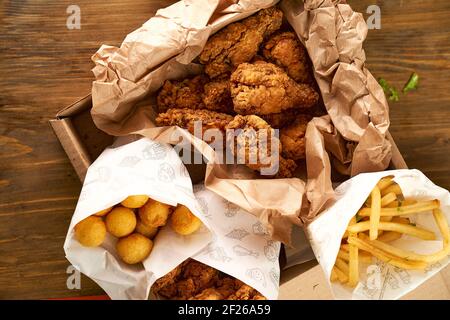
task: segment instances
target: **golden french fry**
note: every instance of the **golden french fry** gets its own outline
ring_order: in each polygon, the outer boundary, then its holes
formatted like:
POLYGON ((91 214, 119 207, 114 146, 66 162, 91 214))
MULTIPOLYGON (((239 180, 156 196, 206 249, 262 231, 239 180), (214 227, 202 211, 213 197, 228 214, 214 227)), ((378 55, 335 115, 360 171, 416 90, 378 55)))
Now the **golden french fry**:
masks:
POLYGON ((388 222, 392 221, 393 217, 394 216, 387 216, 383 217, 380 217, 380 221, 384 222, 388 222))
POLYGON ((349 245, 347 244, 341 244, 341 249, 344 251, 349 252, 349 245))
MULTIPOLYGON (((434 263, 444 258, 449 254, 450 250, 450 245, 444 244, 443 249, 433 254, 425 255, 419 254, 409 251, 398 248, 381 241, 375 240, 369 242, 375 247, 388 253, 398 257, 398 258, 402 258, 411 261, 421 261, 430 264, 434 263)), ((360 234, 361 239, 368 240, 368 237, 362 234, 360 234)))
POLYGON ((400 206, 401 202, 397 200, 394 201, 384 207, 388 208, 396 208, 400 206))
POLYGON ((342 271, 335 266, 334 265, 333 269, 337 276, 339 281, 342 283, 346 283, 348 280, 348 276, 342 271))
POLYGON ((391 242, 395 240, 400 239, 402 236, 402 234, 397 232, 389 231, 388 232, 384 232, 384 234, 380 236, 379 236, 377 240, 384 242, 391 242))
POLYGON ((372 190, 371 195, 371 205, 370 212, 371 210, 370 219, 370 227, 369 231, 370 239, 373 240, 377 238, 378 234, 378 229, 380 221, 381 201, 381 197, 380 190, 377 186, 372 190))
POLYGON ((450 242, 450 231, 448 223, 445 217, 440 209, 439 208, 433 210, 433 215, 442 235, 444 242, 450 242))
POLYGON ((347 263, 343 260, 339 258, 337 258, 335 264, 336 267, 347 275, 349 274, 349 267, 347 263))
POLYGON ((422 270, 426 268, 427 264, 423 262, 419 261, 408 261, 386 252, 376 247, 370 242, 359 238, 353 237, 349 237, 348 240, 349 244, 352 244, 356 246, 360 249, 369 252, 378 259, 397 267, 410 270, 422 270))
MULTIPOLYGON (((360 251, 358 253, 358 258, 360 262, 365 263, 370 263, 372 262, 372 258, 370 254, 368 252, 360 251)), ((348 262, 349 260, 349 252, 342 248, 341 248, 339 252, 337 257, 343 260, 348 262)), ((347 245, 347 248, 349 248, 349 245, 347 245)))
POLYGON ((410 224, 410 222, 409 218, 401 217, 392 217, 392 220, 391 221, 396 223, 405 224, 410 224))
MULTIPOLYGON (((379 222, 379 229, 386 231, 395 231, 401 233, 407 234, 425 240, 435 240, 436 238, 435 234, 431 231, 421 228, 410 225, 403 224, 391 222, 379 222)), ((370 229, 370 221, 364 221, 347 227, 347 231, 357 233, 366 231, 370 229)))
MULTIPOLYGON (((414 204, 406 205, 394 208, 382 208, 380 212, 380 217, 387 216, 397 216, 406 215, 414 213, 418 213, 427 212, 440 207, 439 200, 435 200, 423 201, 418 202, 414 204)), ((371 216, 371 208, 361 208, 358 213, 359 216, 371 216)))
POLYGON ((331 282, 336 282, 334 281, 338 280, 338 276, 336 272, 334 266, 331 272, 330 279, 331 282))
POLYGON ((385 207, 390 204, 396 201, 397 199, 397 195, 395 193, 391 192, 382 197, 381 202, 381 207, 385 207))
POLYGON ((392 192, 396 194, 397 195, 402 195, 402 191, 399 185, 397 184, 393 184, 387 187, 380 191, 382 196, 388 195, 387 194, 392 192))
MULTIPOLYGON (((349 279, 348 283, 350 287, 355 287, 359 281, 359 262, 358 251, 358 247, 354 246, 355 245, 350 244, 349 251, 349 279)), ((351 233, 350 236, 355 236, 356 234, 351 233)))
POLYGON ((388 177, 383 177, 377 184, 377 188, 378 186, 379 190, 383 190, 392 185, 393 183, 394 185, 394 181, 392 180, 393 176, 386 176, 388 177))

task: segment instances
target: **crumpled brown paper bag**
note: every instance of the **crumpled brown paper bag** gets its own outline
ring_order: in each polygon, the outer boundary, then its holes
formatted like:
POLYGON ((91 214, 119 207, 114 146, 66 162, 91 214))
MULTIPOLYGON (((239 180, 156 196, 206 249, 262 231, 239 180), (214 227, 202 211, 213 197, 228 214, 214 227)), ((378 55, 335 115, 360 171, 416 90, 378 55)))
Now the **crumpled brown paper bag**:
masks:
MULTIPOLYGON (((273 180, 265 179, 254 179, 250 170, 240 169, 236 166, 218 164, 213 149, 201 140, 176 127, 156 128, 153 122, 155 115, 155 93, 166 79, 181 78, 201 72, 202 66, 191 62, 201 51, 209 35, 232 22, 245 18, 259 10, 277 4, 276 0, 242 0, 238 1, 198 0, 184 0, 159 11, 140 28, 128 35, 120 47, 102 46, 92 58, 96 65, 93 71, 96 79, 93 84, 92 91, 93 106, 91 114, 96 125, 105 132, 114 135, 138 134, 167 143, 177 143, 173 139, 174 132, 188 140, 209 161, 205 176, 205 185, 211 190, 260 218, 274 239, 289 243, 292 224, 299 224, 310 219, 316 211, 308 211, 304 202, 305 183, 298 178, 273 180), (307 213, 300 220, 300 211, 307 213)), ((345 161, 347 167, 351 159, 360 161, 370 159, 376 153, 368 151, 379 148, 371 144, 373 138, 383 138, 388 126, 387 104, 382 92, 369 72, 363 67, 364 55, 361 46, 367 30, 348 6, 342 8, 349 21, 333 20, 339 10, 329 1, 306 1, 305 12, 301 1, 283 1, 280 7, 305 44, 314 64, 316 77, 329 113, 338 130, 346 139, 360 143, 345 161), (329 32, 323 24, 328 23, 337 32, 329 32), (333 51, 329 43, 335 43, 333 51)), ((326 190, 332 182, 324 164, 320 169, 320 164, 325 162, 327 155, 320 144, 311 148, 318 151, 318 161, 308 161, 308 175, 310 179, 308 197, 314 206, 321 194, 313 194, 318 190, 326 190)), ((380 163, 355 164, 351 162, 351 172, 374 169, 380 163)))

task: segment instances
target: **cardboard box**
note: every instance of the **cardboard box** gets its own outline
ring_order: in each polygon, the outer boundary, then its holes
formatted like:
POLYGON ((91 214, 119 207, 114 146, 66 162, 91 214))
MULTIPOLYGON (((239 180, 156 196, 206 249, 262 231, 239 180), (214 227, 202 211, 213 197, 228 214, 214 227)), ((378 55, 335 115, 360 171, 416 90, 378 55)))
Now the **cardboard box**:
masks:
MULTIPOLYGON (((94 125, 90 113, 92 102, 91 96, 88 95, 58 112, 56 119, 50 120, 50 124, 69 158, 79 178, 83 181, 89 166, 101 153, 105 148, 112 144, 114 138, 101 131, 94 125)), ((283 270, 281 276, 280 299, 333 299, 333 296, 322 271, 315 260, 283 270)), ((404 299, 450 299, 450 265, 439 273, 416 289, 405 296, 404 299)), ((408 168, 389 132, 388 137, 392 144, 392 159, 389 169, 397 169, 408 168)), ((197 165, 188 166, 194 184, 202 181, 205 166, 197 165)))

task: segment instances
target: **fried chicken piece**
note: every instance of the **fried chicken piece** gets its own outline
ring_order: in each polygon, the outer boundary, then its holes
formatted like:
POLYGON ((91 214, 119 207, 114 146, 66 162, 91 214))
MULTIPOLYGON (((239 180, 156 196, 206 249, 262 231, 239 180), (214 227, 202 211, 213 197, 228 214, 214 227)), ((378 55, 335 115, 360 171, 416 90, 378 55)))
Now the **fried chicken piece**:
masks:
POLYGON ((305 159, 305 152, 306 154, 305 145, 305 136, 307 124, 311 119, 311 117, 306 115, 299 115, 292 124, 280 130, 280 140, 283 147, 282 154, 285 157, 290 159, 297 160, 305 159))
POLYGON ((255 115, 242 116, 238 115, 228 124, 227 129, 235 129, 227 131, 227 142, 233 145, 232 152, 238 158, 238 162, 243 161, 245 165, 254 170, 259 171, 263 174, 268 173, 262 169, 272 170, 277 163, 279 168, 278 173, 274 173, 275 177, 280 178, 284 178, 291 177, 296 168, 296 164, 291 160, 287 160, 281 157, 282 146, 274 131, 267 122, 255 115), (277 150, 272 150, 274 146, 277 150))
POLYGON ((219 112, 228 113, 233 113, 233 102, 231 96, 229 79, 221 79, 223 80, 212 81, 205 84, 204 88, 203 99, 203 103, 206 109, 219 112))
POLYGON ((294 32, 289 31, 276 34, 270 37, 263 47, 263 53, 264 57, 284 69, 291 78, 298 82, 312 84, 312 76, 307 51, 294 32))
POLYGON ((263 115, 267 114, 280 113, 290 109, 305 109, 313 107, 319 101, 319 95, 312 87, 306 84, 300 84, 291 79, 282 69, 271 63, 259 61, 253 64, 247 63, 241 64, 232 74, 230 79, 231 85, 231 93, 234 105, 234 110, 239 114, 250 114, 263 115))
POLYGON ((195 294, 202 290, 206 288, 211 286, 217 279, 219 274, 218 270, 195 260, 191 260, 183 269, 183 278, 188 279, 192 279, 195 289, 195 294))
POLYGON ((181 280, 176 283, 177 299, 184 300, 185 300, 196 295, 199 290, 198 289, 193 278, 189 278, 187 279, 181 280))
POLYGON ((181 264, 162 277, 156 280, 152 287, 152 291, 156 294, 159 294, 167 298, 171 298, 175 296, 177 293, 176 287, 176 283, 175 283, 182 270, 182 264, 181 264))
POLYGON ((280 129, 288 125, 294 121, 298 113, 298 111, 294 109, 290 109, 283 112, 264 115, 259 115, 262 119, 266 121, 271 127, 276 129, 280 129))
POLYGON ((218 129, 225 132, 225 128, 229 122, 234 118, 229 115, 208 110, 198 109, 200 110, 182 109, 174 109, 176 108, 167 110, 168 111, 164 113, 160 113, 156 119, 156 124, 159 126, 178 126, 186 129, 194 135, 194 122, 201 121, 203 131, 210 129, 218 129))
POLYGON ((253 288, 245 284, 243 284, 236 292, 228 297, 228 300, 251 300, 257 291, 253 288))
POLYGON ((265 38, 272 34, 280 28, 282 21, 282 11, 275 7, 272 7, 262 10, 251 16, 240 21, 233 23, 222 29, 209 38, 204 48, 199 57, 200 63, 205 64, 205 72, 212 78, 229 73, 237 66, 242 63, 250 61, 257 53, 261 44, 265 38))
POLYGON ((218 280, 216 284, 216 288, 217 290, 224 298, 225 300, 229 296, 235 293, 235 292, 243 283, 239 280, 236 279, 232 277, 225 277, 223 278, 218 280))
POLYGON ((278 171, 275 177, 280 179, 283 178, 290 178, 294 177, 294 173, 297 168, 297 165, 294 160, 290 159, 286 159, 282 157, 280 157, 279 162, 279 166, 278 171))
POLYGON ((252 300, 267 300, 267 298, 262 295, 258 292, 252 297, 252 300))
POLYGON ((225 298, 224 297, 217 289, 213 288, 207 288, 200 293, 193 297, 189 298, 189 300, 222 300, 225 298))
POLYGON ((159 112, 164 112, 171 108, 180 108, 201 109, 206 108, 202 100, 202 96, 205 84, 209 81, 208 77, 204 75, 199 75, 189 79, 185 79, 181 81, 175 80, 166 80, 159 92, 157 98, 157 104, 159 112))

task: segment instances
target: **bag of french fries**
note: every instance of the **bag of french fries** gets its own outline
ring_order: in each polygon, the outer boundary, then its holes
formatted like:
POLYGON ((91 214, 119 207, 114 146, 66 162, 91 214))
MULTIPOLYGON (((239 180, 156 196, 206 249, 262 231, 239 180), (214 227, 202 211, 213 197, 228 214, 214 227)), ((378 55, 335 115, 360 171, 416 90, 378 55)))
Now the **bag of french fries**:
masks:
MULTIPOLYGON (((67 258, 74 267, 95 281, 113 299, 146 299, 150 296, 150 290, 155 282, 181 265, 193 272, 185 271, 180 286, 170 298, 185 299, 263 299, 276 299, 278 294, 279 270, 278 260, 280 243, 270 240, 266 230, 257 218, 200 186, 194 190, 189 174, 175 150, 169 145, 142 138, 125 137, 117 139, 114 145, 106 149, 89 168, 65 241, 64 248, 67 258), (198 264, 212 276, 208 281, 199 281, 198 264)), ((156 297, 164 297, 160 291, 156 297)))
POLYGON ((407 169, 381 172, 360 174, 345 182, 335 189, 336 197, 335 202, 317 216, 305 229, 317 259, 322 267, 336 298, 341 299, 397 299, 415 288, 449 264, 450 244, 450 192, 435 185, 420 171, 407 169))

